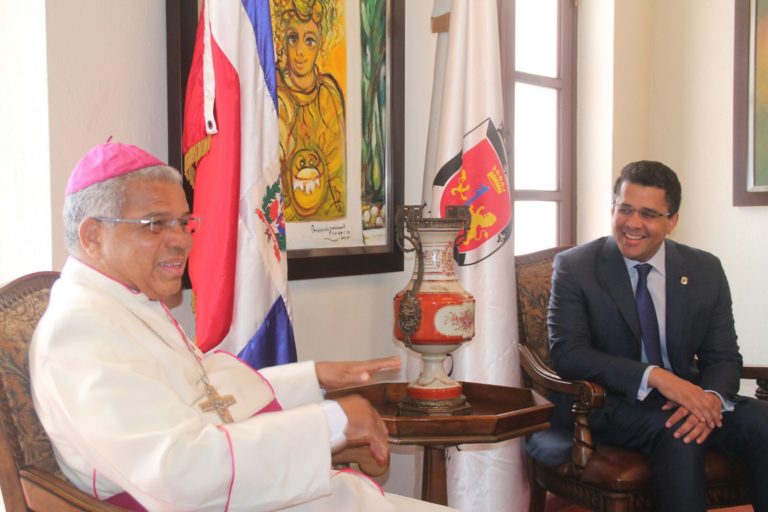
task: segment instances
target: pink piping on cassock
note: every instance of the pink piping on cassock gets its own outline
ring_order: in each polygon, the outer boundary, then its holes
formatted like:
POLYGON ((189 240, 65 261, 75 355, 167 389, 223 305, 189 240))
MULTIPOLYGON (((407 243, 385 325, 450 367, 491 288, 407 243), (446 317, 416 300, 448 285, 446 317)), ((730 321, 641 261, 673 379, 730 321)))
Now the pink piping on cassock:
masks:
POLYGON ((341 473, 346 473, 362 477, 373 485, 384 497, 385 493, 380 485, 373 479, 367 475, 356 470, 350 468, 346 468, 342 469, 336 471, 333 476, 336 476, 341 473))
POLYGON ((227 499, 225 508, 225 512, 227 511, 230 503, 232 491, 234 483, 235 477, 234 451, 229 433, 223 425, 218 425, 217 428, 225 434, 227 439, 228 445, 230 451, 231 465, 231 469, 232 475, 230 483, 228 487, 227 499))
POLYGON ((172 322, 177 331, 182 338, 183 343, 184 341, 185 347, 189 343, 188 339, 181 328, 178 322, 172 314, 168 308, 163 302, 159 302, 159 303, 168 316, 172 322))
POLYGON ((221 353, 229 356, 234 358, 253 372, 258 375, 263 382, 268 385, 273 395, 275 394, 272 386, 270 382, 256 369, 251 366, 246 362, 230 352, 223 350, 215 350, 214 353, 221 353))
POLYGON ((92 488, 93 494, 95 498, 100 500, 100 498, 98 494, 96 483, 96 470, 94 467, 92 474, 92 488))
POLYGON ((235 359, 245 366, 254 373, 268 386, 273 397, 273 400, 254 414, 254 416, 262 413, 273 412, 278 412, 284 409, 277 399, 275 395, 274 389, 269 381, 257 370, 235 355, 225 350, 217 350, 213 353, 226 355, 235 359))
POLYGON ((109 279, 123 286, 130 292, 135 295, 142 293, 141 291, 133 288, 119 280, 105 273, 91 265, 75 257, 72 257, 82 264, 90 268, 96 272, 109 279))

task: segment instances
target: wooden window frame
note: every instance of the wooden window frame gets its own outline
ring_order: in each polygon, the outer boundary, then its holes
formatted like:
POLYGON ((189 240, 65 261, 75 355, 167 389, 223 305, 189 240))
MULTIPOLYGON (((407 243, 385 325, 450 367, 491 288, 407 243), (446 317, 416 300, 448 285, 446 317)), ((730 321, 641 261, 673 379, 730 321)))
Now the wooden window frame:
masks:
POLYGON ((557 245, 574 245, 576 238, 575 184, 576 180, 576 44, 577 10, 574 0, 558 0, 559 17, 558 44, 559 73, 556 78, 536 75, 515 71, 515 32, 505 27, 514 26, 515 0, 499 2, 499 13, 501 41, 502 77, 504 91, 507 158, 512 185, 514 182, 514 91, 516 82, 553 88, 558 91, 557 189, 552 191, 534 190, 518 190, 512 187, 512 201, 557 201, 557 245))

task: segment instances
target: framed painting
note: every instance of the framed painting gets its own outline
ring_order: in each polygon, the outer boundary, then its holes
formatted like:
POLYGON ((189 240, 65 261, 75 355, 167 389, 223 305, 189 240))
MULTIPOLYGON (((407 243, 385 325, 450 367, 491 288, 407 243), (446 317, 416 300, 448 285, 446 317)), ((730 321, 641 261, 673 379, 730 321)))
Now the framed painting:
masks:
POLYGON ((734 137, 733 202, 734 206, 753 206, 768 205, 768 0, 735 0, 734 74, 734 137))
MULTIPOLYGON (((291 280, 399 271, 403 269, 403 253, 395 241, 394 211, 403 202, 404 42, 404 0, 315 0, 314 22, 290 21, 297 4, 292 0, 270 0, 273 21, 281 152, 281 177, 287 236, 288 276, 291 280), (307 53, 316 72, 307 74, 299 68, 307 63, 307 53), (309 90, 320 91, 310 102, 304 92, 309 90), (313 84, 301 83, 307 75, 313 76, 313 84)), ((181 143, 184 98, 187 76, 192 58, 198 14, 198 0, 166 0, 167 22, 169 165, 183 169, 181 143)), ((188 199, 192 202, 192 191, 188 190, 188 199)), ((314 2, 300 2, 304 7, 314 2)))

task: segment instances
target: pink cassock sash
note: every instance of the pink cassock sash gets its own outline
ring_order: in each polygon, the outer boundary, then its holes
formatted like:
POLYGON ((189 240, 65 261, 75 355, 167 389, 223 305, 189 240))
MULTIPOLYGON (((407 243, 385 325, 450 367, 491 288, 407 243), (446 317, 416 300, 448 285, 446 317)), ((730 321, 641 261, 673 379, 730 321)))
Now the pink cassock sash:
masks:
POLYGON ((283 410, 279 402, 275 398, 254 415, 255 416, 259 414, 273 412, 278 412, 283 410))
POLYGON ((127 492, 122 492, 111 497, 103 501, 105 502, 118 507, 128 510, 138 512, 146 512, 146 509, 127 492))

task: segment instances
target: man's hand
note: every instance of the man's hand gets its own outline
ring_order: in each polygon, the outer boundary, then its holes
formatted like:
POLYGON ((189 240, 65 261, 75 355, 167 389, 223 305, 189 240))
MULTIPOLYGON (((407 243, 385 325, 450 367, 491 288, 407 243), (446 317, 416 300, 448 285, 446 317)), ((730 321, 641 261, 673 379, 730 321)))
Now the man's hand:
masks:
MULTIPOLYGON (((705 391, 700 387, 680 378, 668 371, 661 368, 654 368, 649 375, 648 384, 659 391, 669 402, 663 406, 663 410, 670 410, 676 405, 681 406, 668 420, 666 427, 670 427, 687 416, 686 422, 678 430, 681 436, 690 434, 696 423, 702 423, 710 431, 716 427, 722 426, 722 403, 716 395, 705 391)), ((701 434, 703 427, 694 428, 701 434)), ((699 435, 689 439, 697 439, 699 435)))
MULTIPOLYGON (((671 428, 685 418, 685 420, 673 434, 675 438, 680 439, 687 444, 694 441, 698 444, 702 444, 714 429, 705 423, 700 421, 685 408, 673 402, 669 401, 662 406, 662 410, 668 410, 677 409, 670 417, 665 424, 666 428, 671 428)), ((711 396, 720 404, 720 399, 712 393, 706 393, 711 396)))
POLYGON ((375 461, 380 465, 385 465, 389 459, 388 434, 386 426, 378 413, 368 401, 358 395, 351 395, 337 399, 339 404, 348 418, 348 423, 344 431, 348 446, 368 445, 375 461))
POLYGON ((380 371, 400 368, 401 362, 399 356, 392 356, 392 357, 376 359, 364 361, 340 362, 316 362, 316 373, 321 387, 330 390, 351 386, 364 384, 370 380, 371 374, 380 371))

